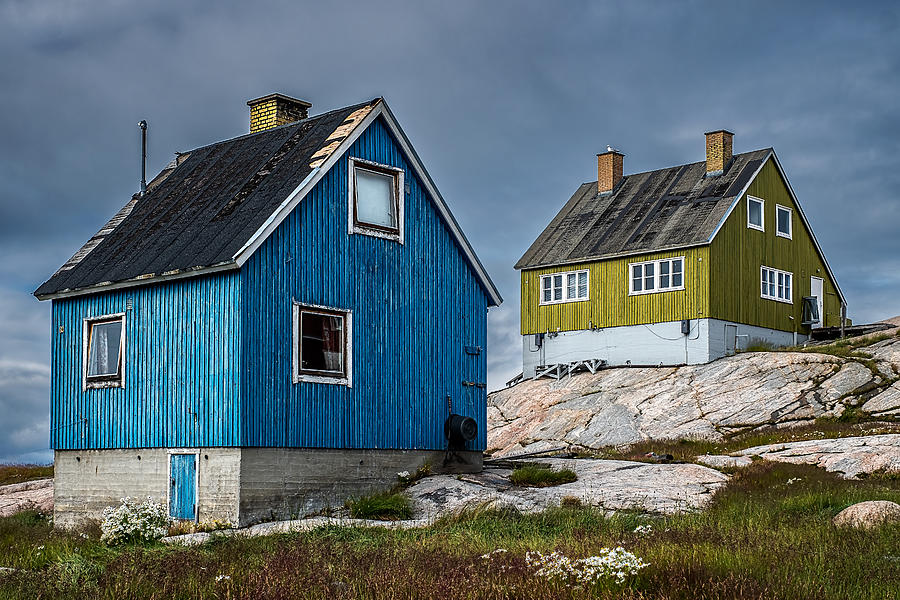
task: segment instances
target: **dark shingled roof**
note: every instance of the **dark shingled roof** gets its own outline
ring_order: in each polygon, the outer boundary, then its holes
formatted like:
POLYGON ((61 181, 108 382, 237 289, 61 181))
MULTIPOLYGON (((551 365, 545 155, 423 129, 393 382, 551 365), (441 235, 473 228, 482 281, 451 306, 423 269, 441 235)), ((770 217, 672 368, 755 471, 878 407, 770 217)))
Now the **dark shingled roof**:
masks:
POLYGON ((235 255, 309 173, 323 146, 343 140, 349 132, 335 132, 357 110, 377 105, 382 99, 376 100, 332 111, 294 123, 202 147, 182 155, 153 181, 144 198, 136 196, 58 271, 34 292, 38 297, 110 283, 148 278, 165 274, 186 272, 233 263, 235 255))
POLYGON ((596 182, 583 183, 516 264, 516 269, 550 266, 681 247, 706 243, 728 211, 732 202, 770 154, 771 148, 735 155, 726 171, 719 176, 706 177, 706 162, 699 162, 626 176, 613 193, 605 196, 598 195, 596 182))

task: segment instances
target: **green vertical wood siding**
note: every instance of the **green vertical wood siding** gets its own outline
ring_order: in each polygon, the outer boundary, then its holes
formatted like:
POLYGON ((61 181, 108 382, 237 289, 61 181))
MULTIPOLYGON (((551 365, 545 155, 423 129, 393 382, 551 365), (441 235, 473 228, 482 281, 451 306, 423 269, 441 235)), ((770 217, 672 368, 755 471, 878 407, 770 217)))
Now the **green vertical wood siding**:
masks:
POLYGON ((708 246, 647 254, 567 266, 525 270, 521 271, 521 331, 523 335, 552 331, 573 331, 596 327, 610 327, 654 323, 706 317, 709 311, 709 295, 708 246), (628 293, 628 265, 631 263, 684 256, 684 290, 632 295, 628 293), (540 275, 581 269, 589 269, 589 300, 545 305, 540 304, 540 275))
POLYGON ((826 267, 801 219, 797 208, 773 158, 769 158, 710 245, 710 317, 785 331, 808 332, 808 328, 802 327, 802 297, 810 295, 810 276, 821 277, 824 281, 824 326, 836 326, 840 324, 840 300, 826 267), (762 265, 793 273, 793 304, 761 298, 760 270, 762 265), (764 200, 764 232, 747 227, 747 194, 764 200), (792 209, 792 240, 776 236, 776 204, 792 209))

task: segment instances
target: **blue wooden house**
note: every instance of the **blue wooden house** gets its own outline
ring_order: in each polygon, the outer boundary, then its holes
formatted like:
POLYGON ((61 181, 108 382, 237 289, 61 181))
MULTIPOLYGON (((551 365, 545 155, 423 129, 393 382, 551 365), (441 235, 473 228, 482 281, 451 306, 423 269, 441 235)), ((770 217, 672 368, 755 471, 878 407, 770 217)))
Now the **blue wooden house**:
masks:
POLYGON ((181 153, 34 293, 40 299, 52 299, 51 447, 55 450, 55 518, 60 527, 91 520, 122 497, 151 497, 167 504, 173 518, 241 524, 311 512, 397 481, 397 472, 412 471, 427 462, 436 470, 479 470, 486 441, 486 325, 488 308, 500 304, 501 297, 383 98, 309 117, 309 104, 277 93, 250 102, 251 134, 181 153))

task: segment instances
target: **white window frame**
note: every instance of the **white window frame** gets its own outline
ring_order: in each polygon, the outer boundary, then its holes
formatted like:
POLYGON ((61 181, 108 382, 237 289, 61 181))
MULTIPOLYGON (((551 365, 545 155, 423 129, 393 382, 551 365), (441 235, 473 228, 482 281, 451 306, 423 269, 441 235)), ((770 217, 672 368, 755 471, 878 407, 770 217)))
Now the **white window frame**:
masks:
POLYGON ((353 370, 352 349, 353 332, 352 325, 352 311, 341 308, 302 303, 293 300, 292 313, 292 378, 294 385, 300 382, 340 385, 352 388, 352 374, 353 370), (332 315, 338 312, 344 317, 345 374, 332 376, 301 373, 300 366, 300 316, 302 311, 332 315))
POLYGON ((793 228, 792 219, 793 217, 791 208, 782 205, 776 204, 775 219, 775 228, 776 236, 782 237, 788 239, 792 239, 792 232, 793 228), (788 232, 786 233, 781 232, 779 228, 779 211, 783 211, 788 213, 788 232))
POLYGON ((639 295, 684 290, 686 279, 686 263, 685 256, 676 256, 659 259, 629 263, 627 264, 628 295, 639 295), (654 264, 654 289, 650 290, 643 289, 639 291, 634 291, 633 266, 642 266, 642 280, 646 279, 644 275, 644 265, 654 264), (671 286, 671 280, 672 273, 671 266, 671 262, 680 260, 682 265, 680 286, 671 286), (669 278, 670 286, 663 288, 660 287, 660 263, 670 262, 669 278))
POLYGON ((539 305, 548 305, 572 302, 582 302, 590 300, 590 269, 580 269, 571 271, 559 272, 541 275, 539 279, 539 305), (556 276, 562 276, 562 298, 558 300, 551 299, 550 301, 544 301, 544 279, 551 279, 551 290, 553 289, 552 278, 556 276), (587 292, 585 297, 578 297, 578 283, 577 281, 578 275, 583 273, 587 276, 587 292), (576 278, 576 290, 575 297, 570 298, 568 294, 567 277, 574 274, 576 278))
POLYGON ((765 232, 765 201, 764 199, 748 195, 747 198, 747 227, 753 229, 765 232), (750 206, 753 201, 760 203, 760 225, 753 224, 750 219, 750 206))
POLYGON ((125 388, 126 356, 126 316, 125 312, 102 315, 82 318, 82 391, 94 389, 125 388), (96 323, 111 322, 109 321, 121 320, 120 353, 120 360, 121 364, 118 381, 108 377, 103 379, 98 378, 94 379, 88 379, 89 338, 91 325, 96 323))
POLYGON ((366 235, 398 242, 403 245, 404 239, 405 174, 403 169, 389 165, 350 156, 348 164, 348 233, 366 235), (383 175, 394 175, 394 199, 396 211, 397 225, 396 230, 376 226, 357 221, 356 214, 356 206, 355 173, 357 168, 364 169, 383 175))
POLYGON ((792 272, 785 271, 762 265, 760 269, 759 287, 760 285, 761 298, 789 304, 793 304, 793 293, 795 284, 795 280, 792 272), (777 280, 779 274, 790 277, 790 286, 785 286, 782 283, 782 287, 788 287, 790 292, 790 297, 779 297, 779 286, 777 280), (774 282, 775 294, 771 296, 768 292, 768 287, 774 284, 767 280, 767 291, 765 293, 762 291, 763 273, 766 273, 775 276, 774 282))

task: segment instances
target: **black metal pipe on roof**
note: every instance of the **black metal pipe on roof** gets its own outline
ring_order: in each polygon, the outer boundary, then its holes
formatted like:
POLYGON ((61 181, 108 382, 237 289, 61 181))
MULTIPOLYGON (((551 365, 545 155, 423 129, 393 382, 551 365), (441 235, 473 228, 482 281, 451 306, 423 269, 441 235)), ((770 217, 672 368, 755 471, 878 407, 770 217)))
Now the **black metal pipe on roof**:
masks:
POLYGON ((146 175, 146 158, 147 154, 146 150, 147 146, 147 124, 146 120, 142 120, 138 123, 141 129, 142 147, 141 173, 140 195, 144 196, 147 190, 146 175))

